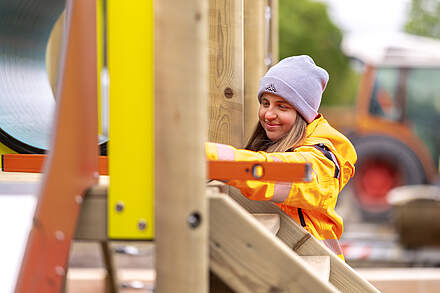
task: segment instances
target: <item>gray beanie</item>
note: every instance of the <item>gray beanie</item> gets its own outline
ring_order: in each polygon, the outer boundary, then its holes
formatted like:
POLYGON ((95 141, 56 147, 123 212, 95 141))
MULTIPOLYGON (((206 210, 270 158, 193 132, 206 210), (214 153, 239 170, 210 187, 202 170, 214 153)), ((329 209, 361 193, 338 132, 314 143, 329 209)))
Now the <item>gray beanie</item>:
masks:
POLYGON ((327 72, 323 68, 316 66, 312 58, 306 55, 288 57, 284 59, 269 69, 269 70, 261 80, 258 92, 258 98, 261 103, 261 98, 264 93, 271 93, 281 97, 288 101, 305 119, 309 123, 313 121, 318 114, 318 109, 320 105, 322 94, 325 89, 329 76, 327 72))

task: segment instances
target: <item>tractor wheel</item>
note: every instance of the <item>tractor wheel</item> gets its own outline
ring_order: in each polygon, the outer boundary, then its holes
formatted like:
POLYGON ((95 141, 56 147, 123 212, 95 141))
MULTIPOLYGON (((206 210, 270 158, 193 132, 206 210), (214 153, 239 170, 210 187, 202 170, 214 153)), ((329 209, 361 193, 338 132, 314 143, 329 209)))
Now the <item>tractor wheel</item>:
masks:
POLYGON ((405 185, 422 184, 426 182, 426 176, 423 167, 413 151, 400 142, 392 138, 381 136, 365 136, 357 139, 354 143, 358 157, 356 164, 356 171, 351 183, 352 190, 361 210, 362 219, 372 221, 382 221, 388 218, 391 208, 387 201, 386 196, 391 189, 398 186, 405 185))

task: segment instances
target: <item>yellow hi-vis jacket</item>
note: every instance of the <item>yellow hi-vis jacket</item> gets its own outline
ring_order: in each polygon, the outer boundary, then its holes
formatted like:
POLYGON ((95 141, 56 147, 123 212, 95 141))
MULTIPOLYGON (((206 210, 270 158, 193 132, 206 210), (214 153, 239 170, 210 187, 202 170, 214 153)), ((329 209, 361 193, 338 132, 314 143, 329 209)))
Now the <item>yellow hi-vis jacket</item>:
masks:
POLYGON ((226 183, 233 186, 240 190, 244 196, 254 200, 266 200, 274 202, 293 219, 316 238, 321 241, 340 257, 344 259, 338 240, 343 232, 343 220, 335 211, 338 194, 354 174, 354 165, 357 159, 356 151, 348 139, 342 134, 330 126, 323 116, 319 115, 316 119, 309 124, 306 129, 306 137, 302 144, 290 152, 274 153, 269 153, 261 151, 257 152, 235 148, 228 145, 212 143, 206 143, 206 154, 208 160, 247 161, 274 162, 303 162, 310 163, 312 167, 312 182, 305 183, 273 182, 250 180, 231 180, 226 183))

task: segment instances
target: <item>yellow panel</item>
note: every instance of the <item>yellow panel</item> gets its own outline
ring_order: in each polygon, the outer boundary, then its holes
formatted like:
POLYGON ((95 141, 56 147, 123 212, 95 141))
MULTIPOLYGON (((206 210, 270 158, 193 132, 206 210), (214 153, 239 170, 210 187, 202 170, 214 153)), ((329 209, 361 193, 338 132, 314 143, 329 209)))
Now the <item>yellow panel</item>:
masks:
POLYGON ((153 80, 153 0, 108 0, 108 62, 110 82, 110 116, 109 139, 109 170, 110 176, 109 199, 109 237, 115 239, 152 239, 154 234, 153 196, 154 170, 153 161, 154 157, 153 122, 154 107, 153 102, 154 85, 153 80))
MULTIPOLYGON (((5 144, 0 143, 0 158, 2 154, 7 154, 16 153, 16 152, 4 145, 5 144)), ((1 160, 0 163, 0 171, 1 171, 3 166, 1 165, 3 164, 1 160)))

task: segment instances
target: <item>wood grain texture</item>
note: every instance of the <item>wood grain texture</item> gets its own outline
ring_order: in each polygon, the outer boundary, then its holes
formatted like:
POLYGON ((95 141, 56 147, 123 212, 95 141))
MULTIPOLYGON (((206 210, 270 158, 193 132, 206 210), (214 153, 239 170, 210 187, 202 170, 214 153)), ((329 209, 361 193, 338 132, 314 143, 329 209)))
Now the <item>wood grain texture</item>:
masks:
POLYGON ((266 214, 251 214, 259 221, 260 225, 261 223, 271 234, 276 235, 279 230, 280 226, 280 218, 278 214, 268 214, 264 213, 266 214))
POLYGON ((208 37, 207 29, 208 3, 204 0, 157 0, 155 4, 156 15, 155 44, 155 178, 156 249, 157 292, 208 292, 208 264, 207 203, 205 191, 205 182, 206 174, 204 148, 207 130, 208 62, 208 53, 207 49, 208 37), (196 223, 197 215, 201 220, 193 229, 188 222, 196 223), (196 217, 191 217, 192 213, 197 213, 196 217))
POLYGON ((269 5, 270 5, 272 14, 271 23, 271 37, 270 41, 271 43, 272 61, 272 65, 276 64, 279 60, 279 32, 278 34, 279 28, 278 22, 279 8, 279 0, 267 0, 269 5))
POLYGON ((108 186, 104 185, 95 185, 87 191, 84 197, 78 220, 75 236, 75 240, 101 241, 105 241, 108 239, 107 234, 107 196, 108 186))
POLYGON ((330 256, 330 282, 342 292, 376 292, 380 292, 375 288, 371 284, 358 274, 348 265, 322 244, 313 237, 306 237, 311 235, 301 227, 277 206, 270 202, 249 200, 240 193, 237 189, 230 187, 229 194, 234 200, 251 213, 278 213, 280 216, 280 229, 277 235, 279 239, 285 243, 288 247, 293 248, 298 255, 303 256, 330 256))
POLYGON ((325 281, 329 281, 330 271, 330 257, 328 256, 301 256, 301 257, 312 269, 321 280, 325 281))
POLYGON ((234 145, 241 148, 243 144, 243 69, 244 64, 243 43, 243 0, 209 0, 209 97, 210 101, 209 108, 209 131, 208 137, 209 141, 234 145))
POLYGON ((255 128, 258 121, 258 115, 259 103, 257 98, 259 83, 260 80, 266 71, 266 67, 264 63, 265 51, 265 19, 264 15, 266 0, 244 0, 244 130, 245 142, 249 139, 255 128))
POLYGON ((340 292, 329 283, 321 280, 303 260, 289 249, 282 241, 275 237, 268 231, 251 215, 225 194, 209 193, 210 223, 210 267, 221 279, 237 292, 340 292))

